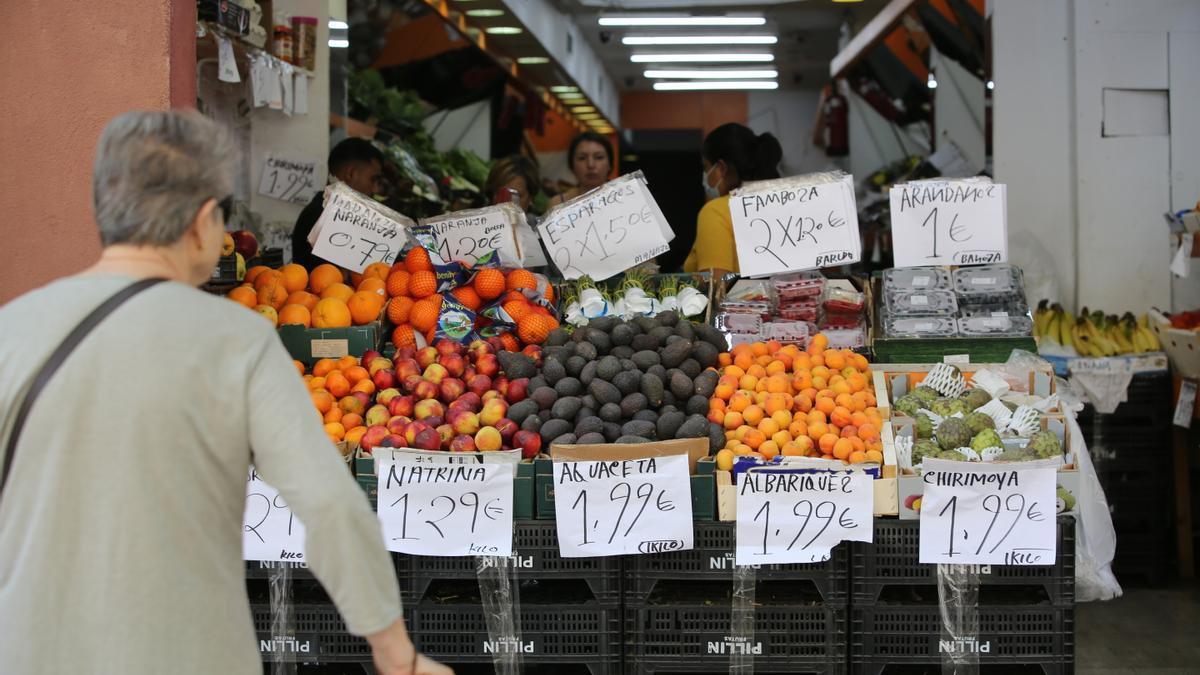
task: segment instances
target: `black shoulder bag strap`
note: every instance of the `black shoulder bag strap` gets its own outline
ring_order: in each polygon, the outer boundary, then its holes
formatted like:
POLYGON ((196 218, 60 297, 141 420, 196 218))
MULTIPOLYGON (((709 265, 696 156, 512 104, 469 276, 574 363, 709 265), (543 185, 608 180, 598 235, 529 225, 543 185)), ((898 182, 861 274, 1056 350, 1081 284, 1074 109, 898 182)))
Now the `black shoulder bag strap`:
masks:
POLYGON ((65 360, 90 332, 110 314, 127 300, 144 290, 166 280, 162 278, 146 278, 135 282, 115 293, 84 318, 80 322, 57 347, 35 375, 31 385, 17 411, 13 428, 5 446, 3 472, 0 478, 0 497, 2 497, 13 463, 16 449, 28 414, 43 389, 65 360))

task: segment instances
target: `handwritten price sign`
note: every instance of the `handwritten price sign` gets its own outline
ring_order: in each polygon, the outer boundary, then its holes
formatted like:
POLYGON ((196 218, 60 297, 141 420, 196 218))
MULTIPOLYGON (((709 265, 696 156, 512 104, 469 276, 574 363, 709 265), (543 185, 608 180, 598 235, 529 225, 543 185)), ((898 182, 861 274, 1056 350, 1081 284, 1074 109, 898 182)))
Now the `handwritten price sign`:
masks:
POLYGON ((443 261, 463 261, 473 266, 492 255, 492 264, 518 265, 522 261, 516 235, 516 226, 519 218, 523 223, 524 215, 519 208, 510 203, 480 209, 450 213, 438 217, 420 220, 421 225, 427 228, 434 241, 436 249, 443 261))
POLYGON ((314 255, 351 271, 361 272, 370 264, 376 261, 391 265, 409 240, 408 230, 416 224, 406 217, 358 193, 339 182, 328 189, 323 212, 309 236, 314 255))
POLYGON ((243 536, 243 559, 253 561, 275 561, 304 562, 305 531, 303 525, 295 518, 290 509, 276 490, 260 478, 252 466, 249 471, 247 483, 247 498, 244 513, 243 536))
POLYGON ((561 555, 565 557, 588 557, 687 550, 693 547, 691 497, 687 455, 620 461, 554 462, 555 508, 561 555))
POLYGON ((860 473, 802 473, 794 469, 753 469, 739 477, 735 562, 739 565, 814 563, 829 560, 833 547, 842 541, 872 542, 873 536, 873 484, 871 475, 860 473))
POLYGON ((1051 466, 1019 468, 1012 464, 968 464, 946 460, 926 459, 924 463, 924 495, 920 509, 920 563, 1035 565, 1053 565, 1056 557, 1056 469, 1051 466))
POLYGON ((674 235, 638 172, 622 177, 551 210, 540 224, 540 234, 555 265, 566 279, 575 279, 586 275, 598 281, 606 279, 668 251, 674 235))
POLYGON ((258 191, 261 195, 288 202, 304 204, 311 200, 319 186, 318 161, 310 159, 291 159, 268 155, 261 173, 258 191))
POLYGON ((376 457, 376 467, 379 481, 378 510, 386 546, 389 550, 416 555, 441 556, 508 556, 512 554, 513 495, 514 468, 510 463, 434 464, 376 457))
POLYGON ((893 186, 889 192, 895 267, 939 265, 993 264, 1007 261, 1006 186, 977 179, 920 181, 893 186))
POLYGON ((840 174, 815 174, 779 180, 750 183, 730 195, 730 208, 740 270, 746 276, 763 276, 791 271, 813 269, 856 262, 862 257, 852 176, 840 174))

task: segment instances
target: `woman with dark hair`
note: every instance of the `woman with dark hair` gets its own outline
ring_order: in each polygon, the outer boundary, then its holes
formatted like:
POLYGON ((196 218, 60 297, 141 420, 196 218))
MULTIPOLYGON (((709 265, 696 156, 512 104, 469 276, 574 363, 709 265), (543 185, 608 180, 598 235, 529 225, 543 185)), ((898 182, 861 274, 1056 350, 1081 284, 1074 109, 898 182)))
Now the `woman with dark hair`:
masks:
POLYGON ((528 212, 532 205, 534 195, 541 189, 538 168, 532 160, 522 155, 512 155, 494 162, 484 187, 486 195, 495 203, 511 201, 509 195, 506 191, 511 189, 516 192, 522 210, 528 212))
POLYGON ((708 201, 699 213, 695 243, 684 265, 684 270, 690 272, 712 271, 718 273, 739 272, 728 194, 745 182, 780 178, 778 166, 782 158, 782 149, 777 139, 770 133, 757 134, 742 124, 727 123, 715 129, 705 138, 702 149, 703 174, 702 183, 708 201))
POLYGON ((614 166, 612 145, 608 139, 597 133, 588 131, 576 136, 571 142, 568 152, 568 162, 576 180, 576 187, 567 190, 551 200, 548 206, 555 206, 603 185, 609 178, 614 166))

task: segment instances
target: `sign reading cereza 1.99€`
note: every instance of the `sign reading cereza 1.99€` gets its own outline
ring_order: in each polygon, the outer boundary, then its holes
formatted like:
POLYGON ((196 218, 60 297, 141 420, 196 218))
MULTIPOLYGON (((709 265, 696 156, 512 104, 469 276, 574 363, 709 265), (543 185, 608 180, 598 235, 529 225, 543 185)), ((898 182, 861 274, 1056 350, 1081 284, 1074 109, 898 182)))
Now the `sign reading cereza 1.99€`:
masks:
POLYGON ((994 264, 1007 261, 1006 185, 993 183, 984 177, 956 180, 927 180, 894 185, 889 193, 895 267, 942 265, 994 264))
POLYGON ((852 177, 839 172, 749 183, 728 195, 740 271, 743 276, 756 277, 853 263, 861 260, 861 247, 852 177))
POLYGON ((391 265, 409 241, 409 230, 415 223, 406 217, 340 183, 336 183, 327 188, 323 212, 309 235, 308 240, 313 247, 313 254, 338 266, 356 272, 361 272, 375 261, 391 265))
POLYGON ((552 261, 566 280, 587 276, 597 281, 609 278, 639 264, 646 262, 667 251, 674 234, 649 191, 640 172, 620 177, 553 209, 544 218, 539 229, 552 261))

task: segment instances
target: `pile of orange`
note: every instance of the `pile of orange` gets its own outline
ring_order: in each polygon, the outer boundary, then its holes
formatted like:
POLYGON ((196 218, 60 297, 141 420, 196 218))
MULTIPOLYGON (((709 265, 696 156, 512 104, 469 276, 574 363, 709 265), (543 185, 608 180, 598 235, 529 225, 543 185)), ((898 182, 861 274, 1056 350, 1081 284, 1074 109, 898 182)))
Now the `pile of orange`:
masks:
POLYGON ((360 365, 359 359, 352 356, 346 356, 339 359, 322 359, 315 362, 311 371, 306 374, 304 365, 300 361, 295 361, 298 372, 302 375, 317 413, 321 416, 325 431, 333 443, 345 441, 352 447, 358 444, 367 429, 364 419, 374 397, 375 386, 372 380, 372 373, 360 365), (362 396, 354 396, 357 391, 367 395, 367 403, 363 402, 362 396))
POLYGON ((293 263, 274 269, 264 266, 255 266, 247 271, 243 284, 231 290, 227 297, 260 313, 277 325, 297 324, 305 327, 334 328, 366 324, 379 319, 387 300, 386 280, 391 267, 383 263, 372 263, 360 274, 351 275, 352 286, 348 285, 341 269, 331 264, 321 264, 310 272, 300 265, 293 263))
MULTIPOLYGON (((553 302, 553 287, 539 288, 539 280, 533 273, 523 269, 514 269, 507 272, 494 268, 479 268, 470 281, 445 293, 475 313, 499 301, 516 323, 516 336, 506 333, 499 336, 513 352, 521 347, 517 339, 527 344, 540 344, 559 324, 550 311, 536 302, 531 302, 521 290, 528 289, 553 302)), ((428 253, 424 248, 412 248, 403 260, 392 266, 385 279, 384 289, 388 298, 386 308, 388 319, 393 325, 392 342, 398 348, 417 347, 417 335, 422 336, 427 344, 433 344, 444 297, 438 290, 438 280, 428 253)), ((481 317, 475 325, 480 326, 484 321, 481 317)))
POLYGON ((747 455, 770 459, 778 455, 837 459, 847 463, 882 462, 882 418, 870 385, 871 375, 866 358, 849 350, 829 350, 827 337, 818 333, 806 350, 773 341, 739 345, 719 356, 720 378, 710 404, 709 419, 725 427, 727 444, 716 456, 719 469, 730 469, 736 456, 747 455))

